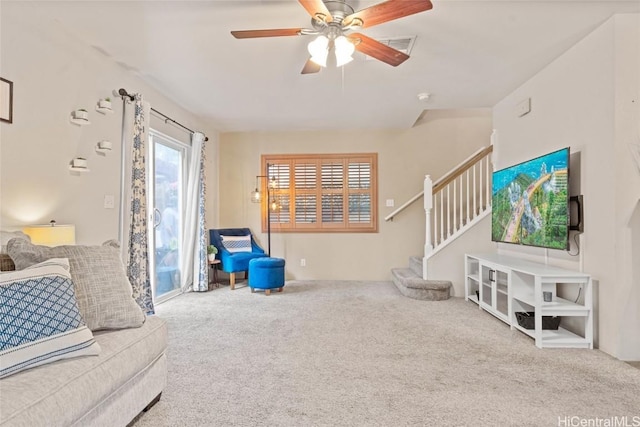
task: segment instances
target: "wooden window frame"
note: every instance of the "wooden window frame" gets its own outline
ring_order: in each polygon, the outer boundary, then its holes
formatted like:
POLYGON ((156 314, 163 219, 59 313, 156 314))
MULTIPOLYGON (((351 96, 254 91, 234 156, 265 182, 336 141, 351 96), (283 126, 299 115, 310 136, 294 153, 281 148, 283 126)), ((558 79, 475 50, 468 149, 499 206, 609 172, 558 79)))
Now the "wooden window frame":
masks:
MULTIPOLYGON (((272 214, 271 233, 374 233, 378 231, 377 153, 333 153, 331 154, 266 154, 261 156, 261 176, 268 176, 267 165, 287 164, 289 168, 289 177, 288 188, 276 188, 270 190, 273 199, 279 200, 288 197, 288 222, 280 223, 277 218, 281 213, 272 214), (349 222, 349 195, 370 194, 370 222, 366 223, 349 222), (331 223, 322 223, 322 194, 342 194, 342 210, 343 222, 331 223), (296 195, 311 194, 316 195, 316 223, 296 222, 296 195), (322 189, 322 163, 335 163, 343 163, 342 189, 322 189), (370 188, 349 188, 349 163, 365 163, 370 165, 370 188), (316 164, 315 188, 296 189, 295 164, 316 164)), ((261 203, 261 215, 262 231, 267 232, 267 215, 270 201, 263 197, 261 203)), ((269 178, 261 180, 261 191, 266 194, 269 178)))

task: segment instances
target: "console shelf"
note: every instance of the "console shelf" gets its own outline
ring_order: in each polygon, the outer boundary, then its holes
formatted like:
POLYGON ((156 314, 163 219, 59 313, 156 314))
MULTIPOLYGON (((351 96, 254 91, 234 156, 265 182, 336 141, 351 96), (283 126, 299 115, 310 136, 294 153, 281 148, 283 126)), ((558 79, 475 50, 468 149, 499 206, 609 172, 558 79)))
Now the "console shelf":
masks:
POLYGON ((465 299, 478 305, 480 309, 486 311, 518 330, 533 338, 537 347, 542 348, 567 347, 578 348, 593 348, 593 328, 592 283, 591 277, 587 274, 546 265, 497 254, 466 254, 465 259, 465 299), (555 316, 570 317, 583 320, 584 328, 584 336, 579 335, 561 326, 556 330, 542 329, 542 316, 555 316), (559 283, 580 288, 584 296, 584 303, 579 303, 556 296, 559 283), (535 329, 527 329, 518 324, 515 312, 534 312, 535 329), (552 295, 552 301, 543 301, 543 291, 552 295))

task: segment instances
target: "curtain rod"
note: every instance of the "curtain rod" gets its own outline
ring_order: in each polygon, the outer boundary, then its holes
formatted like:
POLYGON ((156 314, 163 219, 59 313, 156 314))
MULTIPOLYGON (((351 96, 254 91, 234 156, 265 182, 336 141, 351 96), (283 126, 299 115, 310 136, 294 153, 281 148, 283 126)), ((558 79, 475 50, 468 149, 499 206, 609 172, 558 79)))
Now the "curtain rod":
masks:
MULTIPOLYGON (((176 125, 193 134, 196 132, 173 119, 161 112, 151 107, 151 111, 165 118, 165 123, 169 121, 176 125)), ((132 102, 135 98, 134 95, 129 94, 123 87, 118 90, 118 95, 124 98, 129 98, 132 102)), ((205 141, 208 141, 208 136, 207 138, 205 134, 205 141)))

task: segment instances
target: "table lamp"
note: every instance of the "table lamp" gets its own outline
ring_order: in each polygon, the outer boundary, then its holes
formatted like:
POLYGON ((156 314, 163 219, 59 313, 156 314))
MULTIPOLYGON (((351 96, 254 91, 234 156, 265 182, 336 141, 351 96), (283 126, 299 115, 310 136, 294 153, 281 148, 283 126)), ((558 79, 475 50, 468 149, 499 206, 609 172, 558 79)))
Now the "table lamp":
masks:
POLYGON ((57 225, 54 219, 47 225, 35 225, 24 227, 23 232, 29 236, 33 244, 48 246, 71 245, 75 244, 75 225, 57 225))

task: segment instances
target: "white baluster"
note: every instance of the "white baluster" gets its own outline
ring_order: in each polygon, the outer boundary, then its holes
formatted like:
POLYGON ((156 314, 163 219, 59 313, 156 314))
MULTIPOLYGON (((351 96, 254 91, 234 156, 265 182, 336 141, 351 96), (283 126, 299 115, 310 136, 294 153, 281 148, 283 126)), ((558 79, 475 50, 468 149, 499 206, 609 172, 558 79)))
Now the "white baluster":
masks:
POLYGON ((460 227, 459 222, 459 214, 457 211, 457 196, 456 192, 457 186, 457 182, 456 182, 458 178, 457 178, 452 182, 453 188, 453 206, 454 222, 453 220, 454 234, 455 234, 460 227))
POLYGON ((475 218, 477 213, 477 205, 476 182, 476 165, 474 164, 472 168, 473 170, 473 209, 472 218, 475 218))
POLYGON ((470 195, 470 170, 466 170, 466 205, 467 223, 471 222, 470 221, 471 198, 470 195))
POLYGON ((482 159, 480 159, 479 162, 479 186, 478 190, 479 194, 479 209, 478 213, 483 211, 483 197, 484 193, 483 188, 484 190, 483 183, 483 176, 482 159))
POLYGON ((427 258, 433 250, 432 235, 431 212, 433 207, 432 184, 430 176, 426 174, 424 182, 424 206, 426 218, 425 219, 425 241, 423 263, 423 278, 426 278, 426 272, 427 258))
POLYGON ((443 241, 444 243, 444 191, 440 190, 440 243, 441 245, 443 241))
POLYGON ((450 184, 448 184, 447 187, 447 238, 451 238, 451 209, 450 188, 450 184))
POLYGON ((458 215, 458 219, 460 222, 460 226, 461 228, 464 224, 464 205, 462 202, 462 175, 458 176, 458 181, 460 181, 460 214, 458 215))
POLYGON ((433 202, 433 207, 432 212, 433 216, 432 231, 433 229, 432 238, 433 247, 436 248, 438 244, 438 232, 439 228, 438 227, 439 219, 437 205, 437 194, 432 196, 433 202))

